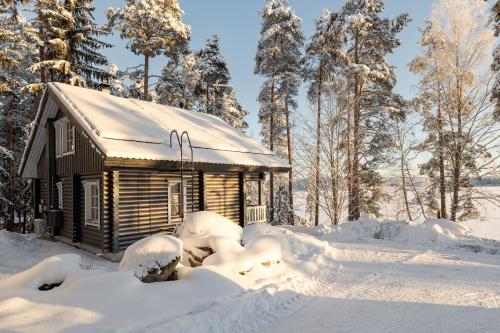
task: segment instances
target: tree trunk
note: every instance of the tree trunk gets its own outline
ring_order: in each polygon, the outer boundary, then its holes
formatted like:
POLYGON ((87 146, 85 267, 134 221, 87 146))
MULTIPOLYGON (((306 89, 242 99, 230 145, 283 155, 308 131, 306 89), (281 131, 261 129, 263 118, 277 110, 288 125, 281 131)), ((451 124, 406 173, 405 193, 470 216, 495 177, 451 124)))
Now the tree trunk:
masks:
MULTIPOLYGON (((9 176, 8 187, 9 192, 8 196, 10 203, 8 209, 8 215, 7 222, 8 220, 7 229, 9 230, 13 230, 14 224, 14 209, 13 205, 14 201, 14 179, 15 175, 14 166, 14 160, 9 158, 8 163, 8 178, 9 176)), ((12 98, 11 96, 7 105, 6 113, 7 117, 6 121, 7 125, 7 147, 13 154, 14 144, 14 128, 12 111, 13 105, 12 98)))
MULTIPOLYGON (((441 97, 438 96, 438 148, 439 172, 439 178, 440 200, 440 212, 441 218, 446 218, 447 215, 446 210, 446 194, 445 177, 444 154, 443 126, 442 119, 441 101, 441 97)), ((438 86, 438 95, 440 90, 438 86)))
POLYGON ((319 226, 319 201, 320 171, 320 154, 321 132, 321 100, 322 90, 323 68, 323 63, 320 59, 319 70, 318 86, 317 107, 317 117, 316 148, 315 173, 315 192, 314 196, 315 204, 315 226, 319 226))
MULTIPOLYGON (((462 100, 461 83, 458 77, 456 82, 457 96, 457 126, 456 137, 453 147, 454 145, 453 178, 453 194, 451 212, 451 220, 456 222, 459 202, 460 179, 461 173, 462 143, 462 100)), ((457 62, 457 69, 458 67, 458 59, 457 62)))
MULTIPOLYGON (((44 30, 41 24, 40 23, 39 32, 38 30, 39 37, 42 42, 42 43, 39 47, 39 61, 41 62, 45 60, 45 41, 44 30)), ((42 83, 46 83, 46 79, 45 70, 42 65, 40 69, 40 82, 42 83)), ((43 22, 43 19, 41 11, 41 6, 38 2, 37 5, 37 14, 39 22, 43 22)))
MULTIPOLYGON (((270 129, 269 127, 270 135, 270 150, 274 152, 274 118, 275 106, 274 102, 275 98, 274 94, 275 86, 274 80, 273 78, 271 89, 271 102, 270 125, 270 129)), ((270 172, 270 208, 269 206, 270 218, 269 216, 270 223, 274 223, 274 176, 273 172, 270 172)))
MULTIPOLYGON (((360 185, 359 162, 360 140, 360 133, 361 107, 360 103, 361 95, 361 82, 359 75, 355 74, 355 79, 354 112, 353 117, 353 131, 352 174, 352 210, 350 220, 358 220, 360 216, 360 198, 361 192, 360 185)), ((358 34, 356 31, 355 36, 355 63, 359 64, 359 55, 358 34)))
POLYGON ((148 94, 149 80, 149 55, 150 54, 146 53, 144 55, 144 93, 143 91, 144 96, 144 100, 147 101, 149 100, 148 94))
POLYGON ((405 165, 407 173, 409 177, 408 178, 410 182, 412 188, 415 194, 415 197, 420 207, 421 211, 422 214, 425 220, 427 220, 427 216, 426 215, 424 206, 417 189, 415 184, 414 183, 412 178, 407 164, 405 165))
POLYGON ((210 96, 209 88, 209 84, 207 81, 206 86, 206 113, 209 114, 210 114, 210 110, 209 106, 210 100, 209 96, 210 96))
POLYGON ((402 152, 402 154, 400 164, 400 168, 402 180, 402 188, 407 214, 409 221, 413 221, 412 216, 410 210, 408 199, 408 197, 406 187, 405 167, 404 160, 404 156, 402 152))
POLYGON ((294 225, 293 200, 293 179, 292 156, 292 152, 291 131, 290 116, 288 100, 288 93, 285 98, 285 109, 286 119, 287 139, 288 161, 290 165, 289 178, 288 184, 289 198, 290 212, 291 210, 290 216, 290 220, 294 225))

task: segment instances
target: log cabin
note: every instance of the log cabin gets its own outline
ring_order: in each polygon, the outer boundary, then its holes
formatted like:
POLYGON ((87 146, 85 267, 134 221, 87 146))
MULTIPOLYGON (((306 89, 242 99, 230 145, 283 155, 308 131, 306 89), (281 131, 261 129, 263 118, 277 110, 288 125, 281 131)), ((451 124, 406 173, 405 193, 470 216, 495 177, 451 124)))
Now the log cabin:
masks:
POLYGON ((144 101, 113 96, 108 93, 60 83, 48 83, 39 106, 19 170, 22 177, 32 180, 34 218, 44 220, 48 230, 60 241, 118 260, 127 246, 144 237, 157 232, 174 233, 177 227, 190 212, 205 210, 216 212, 241 225, 266 221, 266 208, 263 196, 263 182, 268 172, 289 172, 289 164, 262 145, 214 116, 144 101))

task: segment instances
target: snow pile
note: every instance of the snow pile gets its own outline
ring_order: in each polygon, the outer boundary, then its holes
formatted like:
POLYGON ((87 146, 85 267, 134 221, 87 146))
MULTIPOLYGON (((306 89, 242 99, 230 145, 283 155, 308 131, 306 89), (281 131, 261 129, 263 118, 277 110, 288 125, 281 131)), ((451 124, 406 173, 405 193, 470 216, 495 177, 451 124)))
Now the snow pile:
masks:
POLYGON ((47 258, 33 267, 23 272, 15 274, 5 280, 0 286, 0 294, 4 291, 17 288, 25 289, 38 290, 41 286, 46 285, 61 284, 70 276, 79 274, 82 270, 80 267, 81 257, 76 254, 63 254, 47 258))
POLYGON ((201 261, 214 252, 227 251, 232 251, 238 248, 241 241, 243 230, 241 227, 230 220, 216 213, 208 211, 201 211, 189 214, 187 218, 180 227, 178 231, 178 236, 183 242, 185 254, 185 259, 183 263, 192 266, 201 265, 201 261))
MULTIPOLYGON (((261 265, 268 267, 272 264, 279 263, 282 259, 282 252, 281 243, 277 237, 269 236, 262 236, 251 241, 243 247, 238 243, 225 239, 223 247, 218 247, 215 253, 203 260, 203 266, 211 265, 220 267, 234 273, 245 274, 261 265)), ((221 240, 216 238, 219 242, 221 240)))
MULTIPOLYGON (((367 239, 377 239, 394 241, 408 244, 432 246, 446 245, 451 241, 464 236, 470 232, 467 228, 451 221, 444 219, 431 219, 424 222, 415 222, 384 220, 379 219, 369 216, 362 216, 358 221, 351 221, 332 227, 329 236, 340 239, 362 240, 367 239)), ((320 235, 325 233, 325 226, 316 232, 320 235)))
POLYGON ((153 235, 140 240, 129 246, 125 252, 119 267, 119 271, 130 271, 138 278, 142 280, 150 274, 156 273, 158 275, 162 274, 163 270, 171 263, 180 260, 182 254, 183 244, 178 238, 166 235, 153 235))
POLYGON ((179 238, 183 241, 186 253, 189 257, 187 264, 194 266, 202 265, 205 266, 215 266, 228 272, 234 273, 245 274, 259 265, 263 265, 268 266, 274 263, 279 263, 282 259, 281 242, 274 237, 264 237, 254 240, 245 246, 241 245, 244 229, 230 220, 216 213, 207 211, 203 211, 190 214, 186 220, 181 226, 178 233, 179 238))

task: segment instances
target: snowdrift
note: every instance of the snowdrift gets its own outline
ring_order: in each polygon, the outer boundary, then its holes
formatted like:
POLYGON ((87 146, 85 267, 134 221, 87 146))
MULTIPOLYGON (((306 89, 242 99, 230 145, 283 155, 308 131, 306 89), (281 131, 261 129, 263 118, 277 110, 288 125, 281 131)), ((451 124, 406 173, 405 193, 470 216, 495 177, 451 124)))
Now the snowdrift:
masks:
POLYGON ((386 240, 415 245, 430 246, 446 246, 453 241, 469 234, 469 229, 457 223, 444 219, 430 219, 424 222, 416 223, 402 221, 382 220, 369 216, 362 216, 358 221, 350 221, 330 228, 326 226, 321 226, 316 229, 316 234, 321 235, 327 235, 327 238, 338 239, 356 240, 375 239, 386 240))

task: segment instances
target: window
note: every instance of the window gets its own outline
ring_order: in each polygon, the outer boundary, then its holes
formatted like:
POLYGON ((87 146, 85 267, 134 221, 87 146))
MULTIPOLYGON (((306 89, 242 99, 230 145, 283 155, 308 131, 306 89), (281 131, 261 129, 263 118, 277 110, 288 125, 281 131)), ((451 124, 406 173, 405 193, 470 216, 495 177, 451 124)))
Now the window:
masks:
POLYGON ((75 130, 74 126, 70 122, 68 118, 64 117, 54 123, 55 130, 56 152, 56 156, 59 157, 70 154, 74 154, 75 130))
POLYGON ((169 181, 169 191, 168 195, 169 207, 168 206, 169 214, 169 219, 176 217, 180 217, 181 215, 182 203, 181 197, 182 199, 181 186, 181 182, 179 181, 169 181))
POLYGON ((181 213, 186 211, 186 201, 187 183, 185 180, 183 188, 181 188, 181 180, 170 180, 168 190, 168 208, 169 220, 173 218, 178 218, 182 216, 181 213))
POLYGON ((100 183, 98 179, 94 181, 84 181, 85 203, 85 225, 100 227, 100 192, 100 183))
POLYGON ((56 184, 58 195, 58 207, 61 211, 63 208, 63 193, 62 182, 57 182, 56 184))

